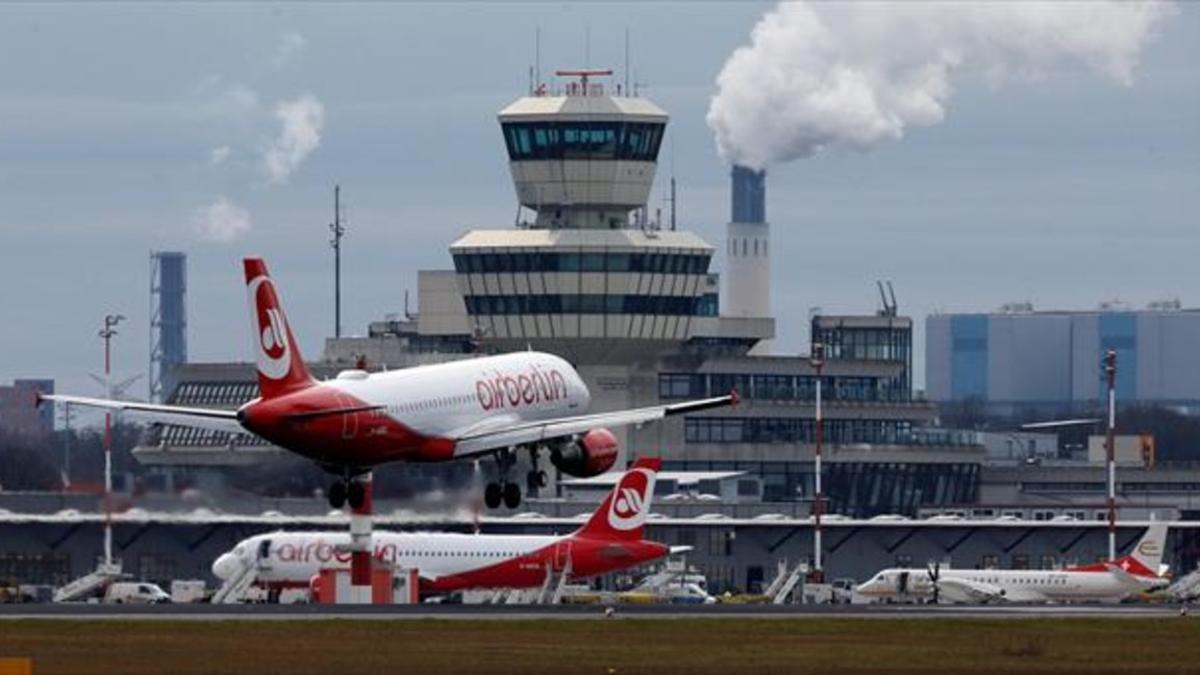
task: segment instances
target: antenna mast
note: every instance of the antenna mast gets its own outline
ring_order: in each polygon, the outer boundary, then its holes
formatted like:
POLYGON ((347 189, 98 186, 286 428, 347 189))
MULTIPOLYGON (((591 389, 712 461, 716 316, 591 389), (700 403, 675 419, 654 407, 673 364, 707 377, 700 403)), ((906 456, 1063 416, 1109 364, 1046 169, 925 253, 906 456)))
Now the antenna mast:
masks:
POLYGON ((345 233, 345 228, 341 221, 340 198, 340 185, 335 185, 334 196, 334 221, 329 226, 334 238, 330 242, 335 254, 335 330, 334 334, 335 338, 340 338, 341 331, 340 272, 340 246, 341 240, 345 233))
POLYGON ((626 26, 624 36, 624 89, 626 97, 630 95, 629 84, 630 43, 630 37, 629 28, 626 26))

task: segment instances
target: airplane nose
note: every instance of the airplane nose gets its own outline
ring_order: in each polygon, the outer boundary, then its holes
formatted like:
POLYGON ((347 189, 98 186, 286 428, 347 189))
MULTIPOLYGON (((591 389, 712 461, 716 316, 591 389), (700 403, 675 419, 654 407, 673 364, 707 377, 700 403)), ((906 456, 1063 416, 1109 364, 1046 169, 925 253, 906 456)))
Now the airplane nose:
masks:
POLYGON ((231 552, 226 552, 217 558, 212 565, 212 573, 217 577, 223 580, 226 580, 232 577, 237 573, 241 566, 240 558, 231 552))

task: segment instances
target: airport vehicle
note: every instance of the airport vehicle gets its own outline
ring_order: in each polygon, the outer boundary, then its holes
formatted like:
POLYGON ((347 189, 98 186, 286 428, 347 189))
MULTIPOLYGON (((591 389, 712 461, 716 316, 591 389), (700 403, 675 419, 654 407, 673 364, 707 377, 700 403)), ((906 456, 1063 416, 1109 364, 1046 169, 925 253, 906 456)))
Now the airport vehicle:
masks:
MULTIPOLYGON (((316 382, 304 363, 275 286, 262 259, 245 258, 244 267, 254 338, 257 373, 261 396, 232 411, 60 395, 39 395, 39 399, 109 409, 151 422, 257 435, 276 445, 309 458, 338 477, 327 494, 333 508, 361 505, 366 489, 357 479, 376 465, 396 461, 439 462, 494 454, 500 468, 501 481, 487 484, 484 499, 489 508, 519 506, 522 490, 507 477, 522 449, 534 459, 544 450, 558 470, 576 477, 589 477, 609 471, 618 457, 618 441, 608 427, 642 424, 674 415, 735 404, 737 394, 607 413, 579 414, 590 404, 590 392, 574 368, 559 356, 532 351, 482 357, 387 372, 343 371, 333 380, 316 382)), ((526 478, 529 486, 545 486, 548 476, 534 469, 526 478)))
MULTIPOLYGON (((444 593, 473 588, 530 588, 542 586, 552 574, 565 581, 583 579, 637 566, 671 554, 671 547, 642 539, 660 460, 643 458, 635 462, 584 525, 568 535, 492 535, 453 533, 373 532, 373 557, 400 569, 417 570, 422 593, 444 593)), ((277 532, 249 537, 213 562, 212 573, 227 583, 238 583, 247 575, 256 575, 252 584, 273 589, 306 588, 321 569, 349 567, 351 557, 347 547, 351 540, 347 532, 277 532)))
POLYGON ((144 582, 114 582, 108 588, 104 596, 104 602, 115 604, 163 604, 172 602, 172 597, 156 584, 144 582))
POLYGON ((941 569, 940 564, 924 569, 887 568, 857 588, 858 593, 871 599, 931 599, 934 603, 943 599, 961 603, 999 601, 1023 602, 1096 601, 1115 602, 1135 593, 1163 586, 1168 582, 1162 560, 1167 531, 1167 523, 1155 523, 1150 525, 1130 555, 1113 560, 1055 570, 987 570, 941 569))

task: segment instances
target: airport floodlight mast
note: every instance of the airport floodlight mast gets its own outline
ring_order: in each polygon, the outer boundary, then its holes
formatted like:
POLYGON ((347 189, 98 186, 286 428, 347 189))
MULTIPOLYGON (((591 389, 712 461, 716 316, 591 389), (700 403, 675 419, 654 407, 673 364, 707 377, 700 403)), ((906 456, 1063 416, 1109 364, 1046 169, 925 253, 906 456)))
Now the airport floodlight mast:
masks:
POLYGON ((341 240, 345 234, 345 227, 341 217, 340 200, 340 185, 335 185, 334 194, 334 221, 328 225, 333 237, 330 243, 335 255, 335 338, 341 338, 341 323, 340 318, 341 314, 340 291, 340 248, 341 240))
POLYGON ((1115 493, 1115 402, 1116 352, 1110 349, 1104 354, 1103 369, 1107 382, 1107 401, 1108 408, 1106 438, 1107 505, 1108 515, 1108 560, 1116 560, 1116 516, 1115 493))
POLYGON ((813 568, 818 581, 823 581, 822 550, 822 531, 821 527, 823 506, 822 475, 822 452, 823 430, 822 399, 822 372, 825 364, 823 343, 813 343, 810 363, 814 370, 816 386, 815 393, 814 438, 815 442, 814 491, 813 509, 814 521, 814 563, 813 568))
MULTIPOLYGON (((112 532, 111 509, 112 471, 112 412, 105 412, 104 455, 105 453, 103 508, 105 520, 104 531, 104 566, 109 567, 112 563, 112 532)), ((104 317, 104 327, 98 333, 104 342, 104 372, 106 391, 106 396, 112 398, 113 394, 111 390, 111 340, 117 333, 115 326, 126 318, 121 314, 109 314, 104 317)))

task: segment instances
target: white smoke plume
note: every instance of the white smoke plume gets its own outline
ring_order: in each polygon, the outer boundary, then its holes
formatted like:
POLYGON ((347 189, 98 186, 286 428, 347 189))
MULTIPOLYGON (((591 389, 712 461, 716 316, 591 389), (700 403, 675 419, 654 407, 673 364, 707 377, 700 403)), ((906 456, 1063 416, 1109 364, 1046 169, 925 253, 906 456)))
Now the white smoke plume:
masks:
POLYGON ((292 31, 284 34, 280 38, 277 44, 275 52, 272 58, 272 65, 276 68, 282 68, 286 66, 296 58, 304 49, 307 44, 307 40, 300 33, 292 31))
POLYGON ((263 156, 264 167, 272 183, 285 184, 294 170, 319 146, 321 133, 324 122, 324 108, 321 102, 311 95, 306 94, 294 100, 279 102, 275 109, 275 116, 282 126, 278 135, 267 148, 263 156))
POLYGON ((238 206, 224 196, 220 196, 209 206, 197 209, 193 216, 193 225, 198 235, 206 240, 224 243, 232 242, 250 230, 252 225, 251 218, 248 211, 238 206))
POLYGON ((810 156, 829 146, 844 146, 865 151, 883 142, 902 138, 907 128, 935 126, 944 119, 954 76, 978 74, 997 84, 1010 77, 1038 78, 1055 65, 1080 64, 1123 85, 1130 85, 1142 50, 1160 22, 1177 11, 1171 3, 1158 0, 1133 1, 1115 0, 1047 2, 1029 0, 1006 2, 832 2, 826 3, 782 2, 755 25, 749 45, 737 48, 724 65, 706 118, 723 159, 754 168, 810 156))

